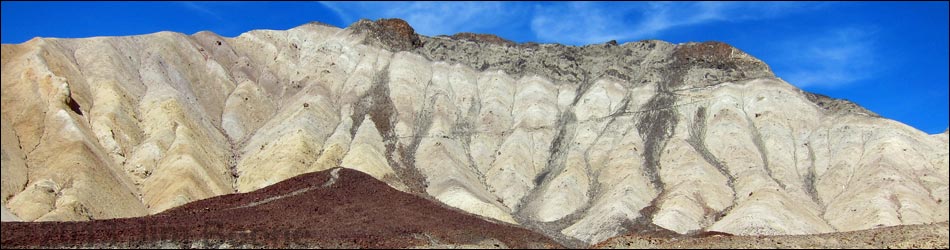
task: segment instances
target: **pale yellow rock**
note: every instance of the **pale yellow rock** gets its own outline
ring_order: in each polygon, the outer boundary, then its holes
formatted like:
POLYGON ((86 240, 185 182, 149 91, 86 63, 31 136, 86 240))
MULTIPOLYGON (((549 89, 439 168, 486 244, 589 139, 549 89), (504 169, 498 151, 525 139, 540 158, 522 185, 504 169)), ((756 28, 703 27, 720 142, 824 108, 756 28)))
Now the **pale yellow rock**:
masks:
POLYGON ((515 94, 512 107, 513 121, 512 130, 505 140, 500 146, 490 168, 485 172, 487 181, 492 190, 508 208, 516 208, 520 205, 522 200, 535 185, 534 179, 544 168, 550 155, 550 142, 554 139, 556 122, 559 112, 557 105, 557 88, 547 80, 536 76, 527 76, 514 83, 512 87, 521 89, 515 94))
POLYGON ((275 108, 268 98, 266 98, 256 84, 249 81, 245 81, 237 86, 226 101, 223 113, 221 126, 225 131, 230 139, 235 142, 239 142, 248 137, 249 133, 256 130, 274 114, 275 108))
POLYGON ((666 153, 661 161, 660 177, 664 182, 665 190, 659 204, 659 210, 653 219, 655 224, 679 233, 685 233, 701 229, 711 224, 710 216, 714 213, 720 212, 732 205, 734 195, 727 183, 727 177, 723 175, 707 162, 682 138, 675 138, 666 145, 670 152, 666 153))
POLYGON ((2 138, 2 144, 0 144, 0 149, 2 149, 2 154, 0 158, 0 176, 3 176, 3 180, 0 184, 2 187, 0 195, 0 201, 6 202, 11 197, 24 188, 28 180, 28 170, 25 161, 25 157, 23 152, 20 148, 17 137, 12 128, 5 118, 0 119, 2 138))
POLYGON ((731 233, 738 235, 793 235, 825 233, 835 231, 829 225, 818 216, 818 212, 812 208, 803 200, 796 200, 788 198, 779 190, 762 189, 752 194, 748 199, 735 207, 723 218, 709 228, 711 230, 731 233))
MULTIPOLYGON (((564 229, 563 233, 587 242, 598 242, 613 236, 623 230, 618 221, 635 220, 641 217, 639 211, 648 206, 658 193, 642 170, 643 159, 639 152, 643 150, 643 141, 637 132, 632 117, 620 117, 612 125, 608 127, 604 134, 592 148, 592 152, 591 163, 592 170, 597 174, 601 192, 601 196, 595 198, 589 211, 576 223, 564 229), (600 230, 590 230, 597 227, 600 230)), ((640 106, 633 106, 634 110, 640 106)))
MULTIPOLYGON (((30 114, 30 118, 11 123, 16 136, 10 139, 19 139, 21 147, 26 146, 25 162, 28 170, 28 180, 7 203, 11 211, 25 220, 86 220, 92 218, 111 218, 144 215, 144 207, 135 196, 134 186, 121 168, 100 146, 85 116, 91 106, 89 89, 81 79, 74 64, 67 64, 62 45, 34 39, 33 44, 53 53, 40 54, 38 47, 27 56, 34 65, 4 63, 3 76, 4 119, 17 119, 20 114, 30 114), (71 100, 78 104, 73 112, 67 104, 71 100), (79 78, 72 82, 58 75, 79 78), (21 87, 34 90, 18 92, 21 87), (26 124, 22 121, 38 121, 32 124, 26 124)), ((12 174, 12 180, 15 184, 17 174, 12 174)))
MULTIPOLYGON (((353 169, 366 173, 378 179, 389 179, 396 178, 395 173, 387 161, 385 156, 386 152, 385 146, 381 137, 377 129, 377 125, 372 121, 370 116, 366 116, 357 131, 351 143, 349 152, 342 160, 341 167, 353 169)), ((398 182, 388 182, 389 185, 401 190, 406 190, 405 184, 398 182)))
POLYGON ((4 206, 0 207, 0 221, 7 222, 13 222, 22 221, 20 218, 8 211, 9 210, 5 207, 7 206, 4 206))
POLYGON ((148 207, 150 213, 155 213, 193 201, 233 192, 231 176, 228 172, 225 162, 228 157, 228 144, 223 135, 212 126, 198 118, 200 112, 183 105, 178 96, 178 92, 166 84, 158 83, 149 88, 140 107, 144 120, 151 122, 141 124, 145 135, 144 144, 133 152, 125 169, 137 176, 136 183, 141 183, 142 200, 148 207))
POLYGON ((324 146, 325 141, 337 126, 339 122, 338 111, 332 108, 331 100, 315 88, 309 88, 302 91, 298 98, 293 98, 293 102, 288 102, 287 107, 281 112, 277 114, 250 138, 243 150, 245 152, 237 166, 238 176, 237 190, 241 192, 249 192, 306 172, 317 159, 324 146))
POLYGON ((393 128, 401 143, 409 145, 416 132, 412 129, 418 124, 416 123, 425 122, 417 120, 420 113, 427 106, 429 101, 424 99, 431 82, 432 75, 431 62, 429 62, 422 57, 411 53, 400 52, 395 54, 390 62, 388 80, 389 96, 393 103, 396 113, 396 124, 393 128))
MULTIPOLYGON (((332 135, 327 139, 326 146, 320 154, 319 158, 310 166, 308 172, 313 172, 320 171, 337 167, 340 165, 349 148, 352 139, 349 133, 353 125, 351 119, 342 119, 340 123, 334 131, 332 135)), ((345 108, 340 112, 346 112, 352 109, 349 108, 345 108)))

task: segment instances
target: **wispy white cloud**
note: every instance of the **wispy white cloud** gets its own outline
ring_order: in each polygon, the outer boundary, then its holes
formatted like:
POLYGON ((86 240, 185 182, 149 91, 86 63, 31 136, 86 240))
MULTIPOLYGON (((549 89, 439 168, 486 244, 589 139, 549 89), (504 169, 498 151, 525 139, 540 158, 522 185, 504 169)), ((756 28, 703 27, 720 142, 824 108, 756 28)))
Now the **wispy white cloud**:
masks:
POLYGON ((353 21, 353 17, 346 11, 345 11, 339 7, 337 3, 333 2, 327 2, 323 1, 325 2, 318 2, 318 3, 334 12, 341 21, 345 23, 348 23, 353 21))
POLYGON ((874 73, 880 70, 875 63, 878 59, 876 55, 875 32, 866 28, 847 27, 786 39, 782 42, 776 43, 775 50, 781 50, 776 57, 777 75, 801 88, 810 87, 835 88, 845 86, 858 81, 873 77, 874 73))
POLYGON ((356 21, 360 18, 374 19, 383 18, 400 18, 407 21, 418 33, 431 36, 497 27, 518 18, 521 13, 525 12, 518 5, 504 2, 321 2, 326 8, 333 10, 344 23, 351 23, 356 21))
POLYGON ((335 13, 345 23, 352 23, 361 18, 371 19, 396 17, 408 21, 420 34, 429 35, 451 34, 464 31, 495 30, 514 25, 525 25, 539 42, 554 42, 579 45, 617 40, 648 39, 670 29, 713 22, 723 22, 774 18, 807 9, 821 6, 824 4, 784 2, 760 2, 754 3, 736 2, 580 2, 528 3, 518 2, 320 2, 335 13))
POLYGON ((184 7, 199 13, 205 15, 209 16, 219 21, 223 21, 225 20, 221 15, 214 11, 212 9, 198 3, 190 1, 184 2, 177 2, 184 7))
POLYGON ((643 6, 635 6, 624 4, 611 3, 601 4, 586 2, 573 2, 564 4, 542 5, 536 5, 531 23, 531 30, 541 42, 559 42, 572 44, 596 42, 604 42, 610 40, 623 38, 619 31, 624 30, 623 14, 632 9, 639 9, 643 6))
POLYGON ((559 42, 579 45, 605 42, 612 39, 622 40, 647 39, 674 28, 717 22, 727 22, 775 18, 808 9, 819 8, 822 4, 786 2, 747 3, 743 2, 648 2, 626 3, 602 2, 562 3, 538 6, 535 9, 531 23, 532 30, 542 42, 559 42))
MULTIPOLYGON (((468 31, 481 31, 494 33, 517 25, 523 33, 525 29, 534 36, 522 39, 576 45, 606 42, 610 40, 626 40, 655 39, 678 29, 704 25, 726 25, 749 21, 759 21, 764 22, 802 12, 824 8, 835 3, 784 2, 550 2, 539 3, 485 2, 320 2, 327 8, 334 11, 344 23, 352 23, 361 18, 373 19, 382 18, 402 18, 411 24, 418 33, 430 36, 468 31)), ((782 41, 769 45, 774 50, 769 62, 780 76, 799 87, 819 86, 828 87, 842 86, 867 78, 872 68, 874 46, 871 33, 854 27, 827 31, 809 31, 770 38, 782 41)))

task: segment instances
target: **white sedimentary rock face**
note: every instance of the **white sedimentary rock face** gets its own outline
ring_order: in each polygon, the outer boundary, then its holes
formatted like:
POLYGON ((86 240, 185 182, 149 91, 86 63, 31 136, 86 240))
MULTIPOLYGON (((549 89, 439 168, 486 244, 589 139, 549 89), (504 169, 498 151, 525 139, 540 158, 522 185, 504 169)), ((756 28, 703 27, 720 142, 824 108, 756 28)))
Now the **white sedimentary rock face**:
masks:
POLYGON ((419 36, 421 43, 381 40, 386 27, 342 29, 310 24, 283 31, 255 30, 231 39, 204 32, 190 36, 167 32, 139 36, 78 39, 35 39, 20 45, 2 45, 2 184, 3 218, 31 221, 100 219, 151 215, 198 199, 238 192, 249 192, 300 174, 341 166, 363 171, 399 190, 425 194, 449 206, 499 221, 538 228, 554 237, 594 243, 639 227, 653 225, 680 233, 712 230, 736 234, 809 234, 948 220, 948 134, 929 135, 843 101, 806 93, 775 77, 765 64, 728 45, 713 43, 675 45, 659 41, 577 47, 554 45, 515 45, 419 36))

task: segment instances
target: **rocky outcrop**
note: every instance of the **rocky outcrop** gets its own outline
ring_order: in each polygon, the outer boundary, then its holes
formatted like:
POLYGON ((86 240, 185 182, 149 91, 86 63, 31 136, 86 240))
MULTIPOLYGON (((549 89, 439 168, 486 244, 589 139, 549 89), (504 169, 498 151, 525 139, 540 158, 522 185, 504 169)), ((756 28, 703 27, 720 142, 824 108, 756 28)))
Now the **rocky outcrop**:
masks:
POLYGON ((420 47, 422 43, 419 37, 408 23, 400 19, 380 19, 376 21, 362 19, 351 25, 348 29, 358 33, 362 33, 366 35, 366 42, 375 45, 379 45, 392 51, 402 51, 411 50, 420 47))
POLYGON ((254 30, 231 39, 203 31, 190 36, 168 32, 138 36, 77 39, 39 39, 2 47, 3 199, 10 211, 24 220, 86 220, 154 214, 195 200, 232 193, 253 191, 297 175, 341 166, 363 171, 397 189, 419 194, 471 213, 535 229, 571 245, 597 242, 632 230, 663 229, 679 233, 717 231, 740 235, 821 233, 948 220, 948 161, 946 133, 932 136, 844 101, 807 93, 774 76, 766 64, 734 47, 718 42, 675 44, 655 40, 576 47, 553 44, 517 44, 484 42, 485 36, 428 37, 417 35, 403 20, 360 21, 344 29, 309 23, 286 31, 254 30))
POLYGON ((445 36, 452 39, 459 40, 471 41, 477 43, 484 43, 500 45, 507 46, 514 46, 517 44, 507 39, 505 39, 492 34, 480 34, 468 32, 462 32, 449 36, 445 36))

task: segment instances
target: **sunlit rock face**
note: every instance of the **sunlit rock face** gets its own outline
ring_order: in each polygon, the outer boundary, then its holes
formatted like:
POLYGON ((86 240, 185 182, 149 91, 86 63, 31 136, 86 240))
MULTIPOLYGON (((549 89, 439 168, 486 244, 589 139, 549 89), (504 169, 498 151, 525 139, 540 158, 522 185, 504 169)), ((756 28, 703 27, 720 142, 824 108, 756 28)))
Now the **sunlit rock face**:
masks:
POLYGON ((575 47, 552 44, 515 44, 493 36, 479 35, 424 37, 400 20, 360 21, 344 29, 313 23, 284 31, 254 30, 230 39, 206 31, 190 35, 168 32, 137 36, 72 39, 37 38, 21 44, 2 46, 2 201, 11 218, 32 221, 88 220, 149 215, 199 199, 259 189, 294 176, 340 166, 363 171, 399 190, 416 193, 471 213, 536 229, 556 238, 592 243, 639 228, 659 227, 681 233, 716 231, 747 235, 823 233, 948 220, 948 133, 930 135, 875 114, 849 102, 807 93, 774 76, 766 64, 728 45, 717 42, 674 44, 658 41, 601 44, 575 47))

